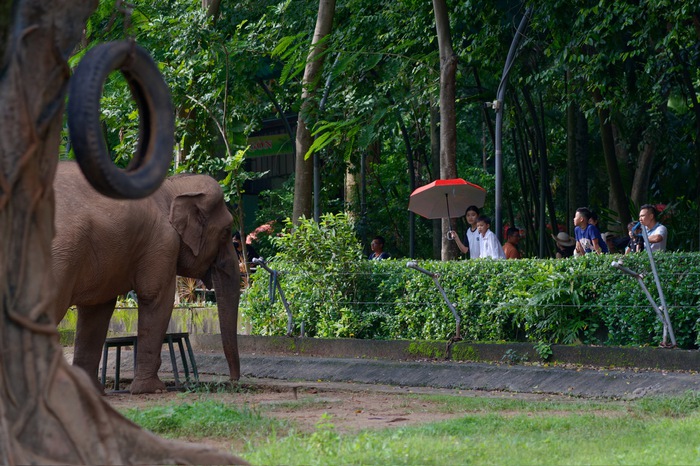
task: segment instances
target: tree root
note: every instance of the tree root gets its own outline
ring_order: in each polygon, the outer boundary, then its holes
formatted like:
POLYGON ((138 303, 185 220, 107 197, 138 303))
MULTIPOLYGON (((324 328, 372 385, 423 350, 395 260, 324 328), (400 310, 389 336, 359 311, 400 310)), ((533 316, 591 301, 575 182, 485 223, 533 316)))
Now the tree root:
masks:
MULTIPOLYGON (((85 372, 68 364, 59 352, 51 381, 36 405, 25 411, 11 428, 6 429, 8 420, 3 416, 0 430, 8 434, 2 436, 7 442, 0 442, 0 459, 5 464, 54 464, 59 463, 82 464, 248 464, 239 457, 204 446, 163 439, 142 429, 114 410, 96 390, 85 372)), ((0 405, 0 414, 6 411, 0 405)))

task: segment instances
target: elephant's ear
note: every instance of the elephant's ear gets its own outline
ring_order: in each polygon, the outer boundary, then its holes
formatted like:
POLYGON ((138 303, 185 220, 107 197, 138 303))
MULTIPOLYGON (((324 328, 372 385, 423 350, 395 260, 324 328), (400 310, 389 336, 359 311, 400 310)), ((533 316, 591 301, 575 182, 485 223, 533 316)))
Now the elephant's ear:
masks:
POLYGON ((206 220, 204 214, 200 208, 200 204, 204 199, 204 193, 184 193, 175 197, 171 204, 169 221, 178 233, 183 241, 192 251, 195 256, 199 255, 206 220))

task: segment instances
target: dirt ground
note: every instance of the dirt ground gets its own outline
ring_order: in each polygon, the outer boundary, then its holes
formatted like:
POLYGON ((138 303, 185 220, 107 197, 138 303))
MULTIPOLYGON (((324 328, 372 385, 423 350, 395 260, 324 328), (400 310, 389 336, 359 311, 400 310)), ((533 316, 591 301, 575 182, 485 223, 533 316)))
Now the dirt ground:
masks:
POLYGON ((339 383, 317 383, 266 381, 244 382, 236 391, 187 392, 169 391, 165 393, 141 395, 132 395, 128 393, 107 393, 106 400, 117 409, 141 408, 206 399, 219 400, 227 404, 255 409, 263 415, 293 422, 297 430, 313 432, 319 422, 331 422, 338 432, 346 433, 371 428, 383 428, 428 423, 463 416, 465 412, 450 412, 443 403, 436 402, 414 395, 423 394, 458 396, 473 396, 497 398, 513 398, 535 400, 572 400, 566 396, 459 390, 398 387, 379 385, 339 383))

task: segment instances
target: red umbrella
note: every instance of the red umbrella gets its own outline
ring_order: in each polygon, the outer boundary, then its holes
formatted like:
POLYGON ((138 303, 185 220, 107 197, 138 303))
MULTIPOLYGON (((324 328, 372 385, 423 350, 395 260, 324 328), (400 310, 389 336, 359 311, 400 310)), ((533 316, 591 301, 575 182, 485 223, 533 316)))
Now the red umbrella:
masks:
POLYGON ((486 189, 459 178, 454 179, 440 179, 414 190, 410 196, 408 210, 429 219, 461 217, 469 206, 483 207, 485 201, 486 189))

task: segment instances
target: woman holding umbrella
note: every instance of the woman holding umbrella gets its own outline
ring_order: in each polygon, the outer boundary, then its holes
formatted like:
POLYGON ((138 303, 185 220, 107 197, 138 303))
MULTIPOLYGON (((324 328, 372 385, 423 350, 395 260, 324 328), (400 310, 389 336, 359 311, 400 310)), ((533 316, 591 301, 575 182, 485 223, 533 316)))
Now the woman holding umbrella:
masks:
POLYGON ((462 243, 450 225, 446 237, 449 241, 454 239, 463 253, 469 252, 471 258, 481 257, 481 238, 476 227, 476 223, 479 216, 478 206, 484 206, 486 190, 479 186, 459 178, 452 179, 439 179, 415 189, 410 196, 408 210, 429 219, 447 218, 451 219, 463 210, 470 226, 462 243))

